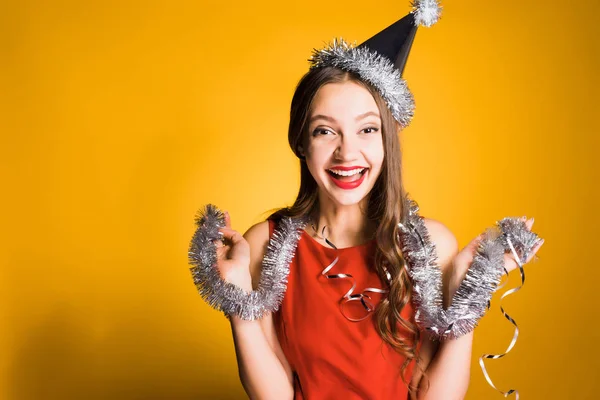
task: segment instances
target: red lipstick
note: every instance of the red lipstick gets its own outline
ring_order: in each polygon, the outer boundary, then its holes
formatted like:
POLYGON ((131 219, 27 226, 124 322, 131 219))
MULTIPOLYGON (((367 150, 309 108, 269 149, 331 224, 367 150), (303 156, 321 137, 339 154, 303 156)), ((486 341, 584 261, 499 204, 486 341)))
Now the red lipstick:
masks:
POLYGON ((366 168, 365 169, 368 167, 360 166, 333 166, 328 169, 334 169, 346 171, 351 170, 362 168, 366 168))
MULTIPOLYGON (((360 186, 363 181, 365 176, 368 169, 365 168, 362 173, 357 174, 361 177, 353 181, 343 181, 336 178, 335 174, 327 172, 329 176, 335 185, 341 188, 346 190, 350 190, 360 186)), ((361 167, 336 167, 330 169, 349 170, 356 169, 361 167)))

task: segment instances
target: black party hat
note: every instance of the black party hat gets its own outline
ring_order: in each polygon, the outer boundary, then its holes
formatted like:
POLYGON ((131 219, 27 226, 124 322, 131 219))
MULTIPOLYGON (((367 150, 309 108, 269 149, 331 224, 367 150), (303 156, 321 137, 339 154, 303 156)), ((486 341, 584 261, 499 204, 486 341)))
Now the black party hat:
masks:
POLYGON ((343 39, 335 40, 326 48, 319 50, 315 49, 312 56, 309 60, 311 69, 330 66, 355 73, 378 90, 386 102, 395 119, 404 127, 408 126, 412 118, 414 109, 414 102, 413 97, 402 76, 417 29, 420 25, 428 27, 436 23, 441 15, 441 8, 437 0, 415 0, 412 4, 412 11, 407 15, 394 23, 356 47, 347 43, 343 39))
POLYGON ((397 21, 361 44, 357 47, 367 47, 371 50, 377 51, 381 55, 387 57, 399 71, 402 76, 417 29, 413 13, 408 15, 397 21))

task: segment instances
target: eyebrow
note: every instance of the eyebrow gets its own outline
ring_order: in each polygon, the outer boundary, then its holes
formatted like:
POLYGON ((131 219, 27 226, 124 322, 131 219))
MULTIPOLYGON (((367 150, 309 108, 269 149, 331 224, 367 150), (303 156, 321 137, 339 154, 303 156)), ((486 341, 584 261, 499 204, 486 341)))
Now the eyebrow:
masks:
MULTIPOLYGON (((318 114, 311 117, 309 122, 311 123, 315 121, 315 120, 322 119, 326 120, 330 122, 336 122, 336 120, 332 117, 326 115, 318 114)), ((370 111, 363 114, 358 115, 355 119, 355 121, 358 121, 372 115, 373 116, 380 117, 379 114, 373 111, 370 111)))

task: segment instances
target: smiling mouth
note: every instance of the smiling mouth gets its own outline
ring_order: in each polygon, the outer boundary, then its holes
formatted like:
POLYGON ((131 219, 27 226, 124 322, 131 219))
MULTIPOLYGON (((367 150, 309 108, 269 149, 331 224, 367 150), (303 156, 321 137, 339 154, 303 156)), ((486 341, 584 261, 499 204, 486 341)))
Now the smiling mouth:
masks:
POLYGON ((368 169, 369 168, 363 168, 360 170, 358 169, 354 171, 338 171, 342 173, 337 173, 331 170, 326 170, 328 174, 338 181, 345 182, 352 182, 360 180, 368 169))

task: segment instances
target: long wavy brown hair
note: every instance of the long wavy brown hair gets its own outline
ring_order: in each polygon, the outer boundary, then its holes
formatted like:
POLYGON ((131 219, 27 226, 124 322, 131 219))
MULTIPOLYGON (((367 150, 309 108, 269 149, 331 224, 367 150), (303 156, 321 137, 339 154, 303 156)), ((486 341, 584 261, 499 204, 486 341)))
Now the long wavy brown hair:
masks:
POLYGON ((398 135, 399 126, 378 91, 354 74, 332 67, 323 67, 310 70, 303 76, 297 86, 292 100, 288 136, 289 144, 300 161, 301 180, 298 195, 292 206, 279 209, 268 217, 278 223, 282 217, 292 217, 313 216, 319 210, 318 187, 301 154, 301 148, 308 134, 308 123, 312 102, 318 90, 325 84, 352 81, 364 86, 372 95, 380 111, 384 151, 384 159, 381 172, 368 196, 368 204, 365 216, 378 226, 376 233, 376 247, 374 267, 382 282, 387 282, 384 265, 393 278, 389 288, 388 296, 384 297, 376 309, 374 316, 377 331, 382 338, 406 359, 399 371, 402 379, 412 393, 415 389, 407 383, 405 371, 411 361, 416 360, 419 368, 418 345, 420 334, 412 316, 408 321, 401 316, 401 311, 410 301, 413 286, 404 267, 405 263, 400 246, 396 239, 398 231, 397 223, 405 220, 407 211, 407 198, 402 181, 400 143, 398 135))

